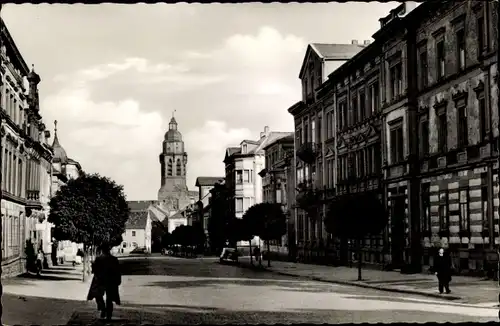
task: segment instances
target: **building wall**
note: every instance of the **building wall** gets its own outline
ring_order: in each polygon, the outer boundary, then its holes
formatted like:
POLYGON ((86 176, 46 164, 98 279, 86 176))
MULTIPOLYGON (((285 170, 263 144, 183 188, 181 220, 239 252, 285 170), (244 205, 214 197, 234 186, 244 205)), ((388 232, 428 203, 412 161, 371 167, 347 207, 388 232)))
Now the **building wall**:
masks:
POLYGON ((146 229, 126 229, 123 235, 122 234, 123 240, 122 245, 123 253, 128 253, 137 248, 145 248, 148 244, 151 245, 150 241, 151 237, 149 233, 149 244, 147 241, 147 234, 146 229))
POLYGON ((179 218, 181 217, 173 219, 168 218, 168 229, 171 234, 175 229, 176 228, 182 225, 188 225, 188 221, 187 218, 179 218))
POLYGON ((234 169, 232 173, 234 174, 235 186, 234 198, 235 204, 235 216, 241 219, 248 208, 258 203, 262 202, 262 183, 261 178, 256 170, 264 165, 265 159, 262 154, 251 157, 235 158, 234 163, 234 169), (249 180, 244 176, 247 172, 249 176, 249 180), (240 171, 242 175, 241 179, 238 178, 240 171))

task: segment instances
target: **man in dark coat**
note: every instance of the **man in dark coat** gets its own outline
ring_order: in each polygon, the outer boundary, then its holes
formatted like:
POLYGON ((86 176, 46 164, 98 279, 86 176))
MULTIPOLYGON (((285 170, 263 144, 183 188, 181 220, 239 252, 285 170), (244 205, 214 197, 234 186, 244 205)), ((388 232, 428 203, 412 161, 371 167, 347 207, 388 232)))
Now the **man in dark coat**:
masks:
POLYGON ((434 262, 433 270, 438 279, 438 285, 439 291, 442 295, 444 288, 447 294, 451 293, 449 288, 449 284, 452 278, 452 268, 451 257, 447 254, 445 255, 443 248, 440 248, 434 262))
POLYGON ((121 274, 118 259, 111 255, 109 246, 104 245, 100 247, 101 255, 97 257, 92 266, 92 271, 94 275, 87 298, 87 300, 91 300, 96 299, 97 307, 101 314, 101 318, 111 319, 113 310, 113 302, 120 305, 119 287, 121 284, 121 274), (106 303, 104 300, 104 294, 106 294, 106 303))

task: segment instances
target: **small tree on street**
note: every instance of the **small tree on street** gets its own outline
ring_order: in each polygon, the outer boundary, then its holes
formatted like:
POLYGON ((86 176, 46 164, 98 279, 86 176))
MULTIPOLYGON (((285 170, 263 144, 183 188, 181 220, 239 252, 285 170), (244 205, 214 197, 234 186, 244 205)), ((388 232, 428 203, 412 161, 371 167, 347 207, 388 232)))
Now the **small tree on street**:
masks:
POLYGON ((361 256, 362 248, 361 243, 364 238, 371 235, 378 235, 383 231, 387 224, 388 220, 388 216, 383 205, 374 193, 364 193, 350 194, 337 197, 329 206, 324 222, 327 231, 335 236, 355 240, 357 244, 358 262, 358 280, 362 281, 362 260, 361 256))
POLYGON ((56 240, 67 240, 78 243, 83 243, 84 247, 83 267, 84 271, 83 280, 85 281, 86 274, 90 273, 88 257, 91 249, 94 253, 97 247, 103 244, 107 244, 112 246, 120 244, 122 240, 121 236, 125 230, 125 224, 129 216, 129 210, 122 186, 107 178, 96 174, 88 174, 82 173, 80 177, 68 181, 66 185, 62 186, 50 201, 50 212, 48 221, 54 224, 55 229, 54 236, 56 240))
POLYGON ((268 267, 270 267, 270 241, 280 239, 286 232, 286 217, 282 209, 281 204, 275 203, 259 203, 249 208, 242 219, 248 220, 248 225, 250 230, 266 242, 268 254, 268 267))

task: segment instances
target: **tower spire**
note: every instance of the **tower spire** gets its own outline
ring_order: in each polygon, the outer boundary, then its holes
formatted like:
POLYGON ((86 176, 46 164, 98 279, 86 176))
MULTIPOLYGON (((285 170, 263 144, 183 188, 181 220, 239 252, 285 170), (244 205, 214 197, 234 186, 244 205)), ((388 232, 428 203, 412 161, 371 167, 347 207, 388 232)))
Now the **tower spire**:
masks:
POLYGON ((57 125, 58 121, 56 120, 54 120, 54 138, 52 147, 53 146, 54 148, 54 145, 59 145, 59 143, 57 133, 57 125))

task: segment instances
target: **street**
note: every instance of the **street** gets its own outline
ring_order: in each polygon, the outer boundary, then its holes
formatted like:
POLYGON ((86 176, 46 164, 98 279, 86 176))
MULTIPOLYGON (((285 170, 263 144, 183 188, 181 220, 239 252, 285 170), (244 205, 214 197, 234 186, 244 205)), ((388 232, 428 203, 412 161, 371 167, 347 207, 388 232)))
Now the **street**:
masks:
MULTIPOLYGON (((186 259, 158 256, 120 259, 123 275, 121 291, 122 305, 115 310, 115 320, 122 321, 160 324, 225 323, 304 323, 395 322, 414 321, 425 322, 497 321, 497 309, 454 303, 448 301, 333 284, 277 275, 266 271, 256 271, 236 266, 220 265, 215 258, 186 259)), ((92 324, 96 322, 97 313, 92 302, 84 302, 89 284, 76 280, 33 280, 31 292, 38 297, 46 297, 44 312, 37 315, 38 323, 47 324, 64 321, 74 325, 92 324), (62 282, 73 282, 76 290, 70 291, 69 285, 59 286, 59 291, 52 290, 62 282), (58 315, 46 323, 41 318, 49 318, 51 310, 58 315), (68 309, 67 313, 60 313, 58 308, 68 309), (72 292, 75 298, 68 298, 72 292)), ((3 322, 9 325, 22 322, 9 315, 9 304, 4 303, 5 309, 3 322)), ((21 295, 22 287, 14 284, 4 286, 6 294, 21 295)), ((25 297, 32 307, 36 299, 25 297)), ((17 309, 21 310, 21 304, 16 304, 17 309)))

